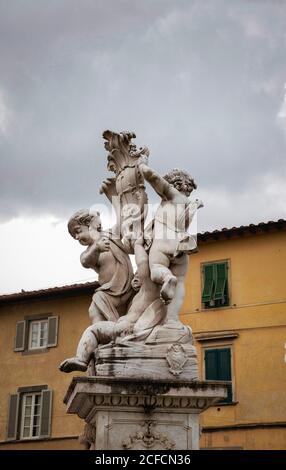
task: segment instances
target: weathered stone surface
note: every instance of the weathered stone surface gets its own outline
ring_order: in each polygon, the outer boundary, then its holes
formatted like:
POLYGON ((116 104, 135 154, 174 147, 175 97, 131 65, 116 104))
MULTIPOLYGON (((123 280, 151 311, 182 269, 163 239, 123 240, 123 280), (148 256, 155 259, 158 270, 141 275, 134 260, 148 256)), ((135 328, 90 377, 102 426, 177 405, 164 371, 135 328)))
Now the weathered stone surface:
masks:
POLYGON ((187 381, 198 380, 198 371, 196 350, 194 346, 188 343, 183 345, 178 343, 164 344, 155 344, 151 345, 136 343, 133 344, 127 343, 120 345, 115 345, 98 348, 96 357, 97 361, 95 368, 96 376, 113 377, 120 377, 140 379, 148 379, 185 380, 187 381))
POLYGON ((168 450, 199 449, 199 414, 227 394, 226 385, 220 382, 193 382, 157 380, 133 380, 93 377, 79 377, 73 379, 65 398, 68 413, 75 413, 87 422, 87 440, 91 449, 106 450, 111 449, 115 450, 134 449, 168 450))
POLYGON ((98 375, 108 375, 124 377, 152 378, 157 376, 168 379, 173 375, 188 380, 197 380, 197 365, 191 330, 180 322, 179 314, 184 298, 184 282, 188 267, 188 254, 197 247, 194 238, 187 232, 196 210, 203 205, 200 201, 188 199, 190 195, 197 186, 192 177, 184 171, 175 169, 163 177, 148 165, 149 150, 145 147, 138 149, 131 140, 137 136, 132 132, 117 133, 108 130, 103 133, 108 163, 107 167, 116 177, 106 179, 99 190, 113 205, 117 218, 115 226, 108 230, 103 231, 99 211, 79 210, 69 219, 68 226, 70 234, 83 245, 87 247, 81 255, 81 262, 84 267, 94 269, 98 274, 99 286, 94 293, 89 311, 92 324, 82 335, 75 356, 64 360, 59 367, 62 372, 93 370, 89 365, 96 354, 98 361, 93 371, 98 375), (144 223, 147 214, 145 182, 149 183, 161 200, 151 223, 145 228, 144 223), (134 275, 128 254, 135 254, 137 270, 134 275), (141 356, 137 354, 136 344, 144 345, 141 356), (101 347, 109 343, 108 354, 104 356, 101 347), (128 344, 129 351, 112 345, 128 344), (165 345, 163 353, 154 346, 165 345), (135 354, 129 353, 133 347, 135 354))
POLYGON ((99 211, 81 210, 73 215, 68 224, 69 233, 87 249, 81 254, 81 262, 84 267, 94 269, 98 274, 99 287, 95 290, 89 310, 91 325, 83 333, 77 348, 76 355, 63 361, 59 367, 62 372, 87 371, 90 377, 74 379, 65 399, 69 413, 75 413, 87 422, 82 442, 91 448, 102 449, 197 449, 199 440, 199 414, 220 398, 226 397, 226 386, 216 383, 198 382, 198 370, 196 350, 194 346, 191 327, 181 324, 179 313, 183 304, 185 277, 188 270, 189 254, 196 249, 196 241, 188 230, 195 213, 202 203, 188 198, 197 186, 192 177, 183 170, 174 169, 163 177, 148 165, 149 150, 145 147, 137 149, 132 140, 136 135, 131 132, 116 133, 108 130, 103 133, 107 155, 107 168, 116 175, 103 181, 100 191, 112 203, 117 218, 116 225, 108 230, 102 230, 99 211), (144 222, 147 214, 145 182, 149 183, 161 200, 151 223, 146 227, 144 222), (137 270, 134 274, 129 257, 134 253, 137 270))

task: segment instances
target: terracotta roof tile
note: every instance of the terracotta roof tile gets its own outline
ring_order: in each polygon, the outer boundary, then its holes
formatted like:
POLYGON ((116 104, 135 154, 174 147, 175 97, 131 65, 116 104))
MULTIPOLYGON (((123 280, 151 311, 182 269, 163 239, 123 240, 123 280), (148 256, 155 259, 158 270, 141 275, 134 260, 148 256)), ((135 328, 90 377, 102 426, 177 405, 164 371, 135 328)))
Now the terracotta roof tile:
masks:
POLYGON ((205 242, 214 240, 227 238, 240 236, 250 234, 267 232, 268 231, 274 231, 284 229, 286 229, 286 219, 280 219, 276 221, 261 222, 257 224, 251 224, 243 226, 228 228, 216 229, 212 231, 208 231, 200 233, 198 233, 198 244, 205 242))
POLYGON ((80 283, 55 287, 44 289, 29 291, 24 291, 8 294, 0 295, 0 303, 10 302, 15 301, 37 298, 46 297, 52 297, 66 295, 70 295, 85 294, 92 293, 99 284, 97 281, 92 281, 94 282, 80 283))

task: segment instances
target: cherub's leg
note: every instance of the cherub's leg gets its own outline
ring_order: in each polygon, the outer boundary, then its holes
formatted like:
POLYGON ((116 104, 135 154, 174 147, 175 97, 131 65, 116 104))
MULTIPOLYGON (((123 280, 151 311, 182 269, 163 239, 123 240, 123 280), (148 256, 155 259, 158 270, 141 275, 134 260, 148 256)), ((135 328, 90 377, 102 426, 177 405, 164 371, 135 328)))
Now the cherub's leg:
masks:
POLYGON ((170 324, 179 323, 179 313, 181 309, 184 300, 185 292, 185 277, 187 272, 188 266, 188 257, 185 253, 177 262, 176 264, 172 264, 172 272, 176 275, 177 283, 175 294, 170 304, 168 305, 166 319, 165 323, 170 324))
POLYGON ((106 320, 97 306, 93 300, 89 308, 89 316, 92 324, 96 323, 100 321, 106 320))
MULTIPOLYGON (((142 291, 139 291, 134 297, 130 306, 127 314, 125 315, 131 323, 135 323, 136 321, 141 315, 146 307, 146 303, 144 293, 142 295, 142 291)), ((120 319, 118 322, 119 323, 120 319)))
POLYGON ((82 335, 77 348, 76 357, 71 358, 67 359, 60 364, 59 369, 64 372, 70 372, 76 370, 82 371, 86 371, 89 363, 91 354, 92 354, 98 345, 98 340, 95 325, 92 325, 86 329, 82 335))
POLYGON ((149 259, 151 276, 151 280, 156 283, 162 286, 160 292, 160 296, 163 302, 166 304, 170 303, 175 293, 177 282, 176 276, 173 275, 169 268, 170 263, 169 258, 166 254, 159 250, 158 251, 159 246, 153 246, 150 251, 149 259))
POLYGON ((168 304, 166 318, 165 323, 169 324, 171 323, 175 323, 179 322, 179 313, 183 303, 185 293, 184 278, 185 277, 178 277, 177 280, 177 284, 175 294, 172 299, 172 301, 168 304))

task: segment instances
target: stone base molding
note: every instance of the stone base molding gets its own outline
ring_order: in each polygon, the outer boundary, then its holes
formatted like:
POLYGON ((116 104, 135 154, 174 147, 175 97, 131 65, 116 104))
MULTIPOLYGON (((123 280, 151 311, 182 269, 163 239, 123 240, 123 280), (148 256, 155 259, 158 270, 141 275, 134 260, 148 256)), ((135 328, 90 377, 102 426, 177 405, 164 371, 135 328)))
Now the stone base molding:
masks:
POLYGON ((103 377, 75 377, 71 383, 64 400, 67 406, 67 412, 76 414, 86 422, 85 433, 80 439, 89 449, 106 450, 122 450, 126 449, 153 450, 179 450, 198 449, 200 432, 199 423, 199 414, 227 395, 227 389, 225 383, 209 381, 201 382, 197 381, 187 382, 181 381, 151 380, 127 379, 103 377))

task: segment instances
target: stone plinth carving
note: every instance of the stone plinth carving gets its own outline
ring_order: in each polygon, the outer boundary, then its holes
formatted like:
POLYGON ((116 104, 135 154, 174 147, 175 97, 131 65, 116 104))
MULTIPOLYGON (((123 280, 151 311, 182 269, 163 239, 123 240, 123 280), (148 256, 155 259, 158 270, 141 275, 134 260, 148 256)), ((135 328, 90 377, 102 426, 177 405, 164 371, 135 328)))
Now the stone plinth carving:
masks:
POLYGON ((117 450, 131 449, 152 450, 168 450, 199 449, 199 414, 227 394, 224 384, 217 382, 171 382, 156 380, 147 382, 137 379, 127 381, 121 379, 94 377, 79 377, 73 379, 65 398, 65 402, 69 413, 75 413, 87 422, 86 439, 91 449, 104 450, 112 449, 117 450))

